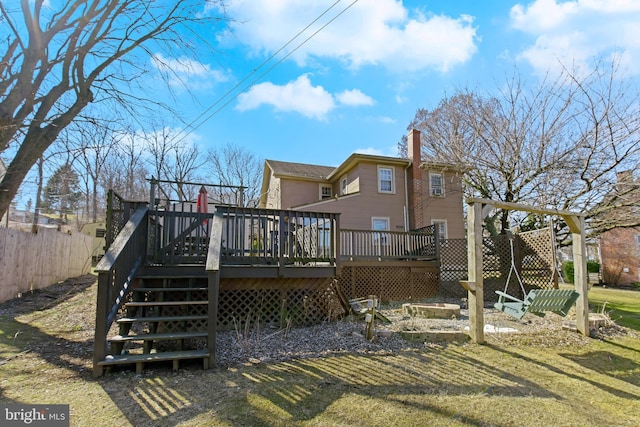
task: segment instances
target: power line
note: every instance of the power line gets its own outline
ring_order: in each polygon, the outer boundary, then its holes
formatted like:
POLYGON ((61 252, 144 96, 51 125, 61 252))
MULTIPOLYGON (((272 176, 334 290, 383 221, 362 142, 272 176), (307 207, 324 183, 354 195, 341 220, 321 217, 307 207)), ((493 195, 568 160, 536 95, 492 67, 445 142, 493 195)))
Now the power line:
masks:
POLYGON ((355 0, 305 39, 268 69, 253 80, 218 108, 210 114, 205 115, 210 111, 227 97, 274 58, 296 39, 343 0, 337 0, 318 16, 264 61, 250 73, 220 97, 210 106, 206 109, 193 120, 182 130, 171 139, 172 142, 180 138, 185 138, 194 132, 211 118, 222 110, 234 100, 243 92, 252 86, 300 48, 321 31, 333 22, 358 2, 360 0, 355 0))

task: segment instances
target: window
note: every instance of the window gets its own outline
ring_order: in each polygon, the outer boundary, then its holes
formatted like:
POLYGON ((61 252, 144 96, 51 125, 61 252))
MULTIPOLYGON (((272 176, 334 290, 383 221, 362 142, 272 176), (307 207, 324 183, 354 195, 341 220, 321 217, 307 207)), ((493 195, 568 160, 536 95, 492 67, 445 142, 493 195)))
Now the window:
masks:
POLYGON ((447 221, 445 220, 432 220, 430 223, 436 227, 436 231, 438 234, 439 239, 442 240, 447 239, 447 221))
POLYGON ((444 182, 442 173, 429 173, 430 191, 430 195, 437 197, 444 197, 444 182))
POLYGON ((328 185, 322 185, 321 183, 320 188, 320 197, 322 200, 327 199, 332 197, 332 187, 328 185))
POLYGON ((347 178, 345 175, 343 178, 342 176, 340 183, 341 193, 342 195, 347 194, 347 188, 348 190, 347 183, 348 183, 347 178))
POLYGON ((382 193, 394 193, 393 170, 392 168, 384 167, 378 167, 378 191, 382 193))
MULTIPOLYGON (((388 231, 390 222, 389 218, 383 217, 372 217, 372 230, 379 231, 388 231)), ((389 243, 386 234, 388 233, 373 233, 373 241, 374 245, 378 245, 378 243, 385 245, 389 243)))
POLYGON ((106 230, 104 229, 96 229, 95 237, 97 238, 101 238, 105 237, 106 233, 106 230))

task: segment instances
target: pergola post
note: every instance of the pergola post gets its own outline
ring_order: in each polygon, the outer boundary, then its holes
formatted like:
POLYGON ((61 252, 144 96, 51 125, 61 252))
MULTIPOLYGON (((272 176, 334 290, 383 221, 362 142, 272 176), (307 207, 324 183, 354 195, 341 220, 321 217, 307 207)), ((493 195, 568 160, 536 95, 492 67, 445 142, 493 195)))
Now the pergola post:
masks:
POLYGON ((484 343, 484 317, 483 272, 483 259, 482 246, 483 240, 482 231, 483 207, 481 203, 470 203, 468 211, 468 281, 470 285, 468 289, 469 323, 469 335, 472 341, 480 344, 484 343))
POLYGON ((574 267, 574 285, 575 289, 580 295, 576 302, 576 327, 579 332, 587 337, 590 334, 588 312, 589 314, 588 295, 588 282, 587 261, 585 231, 585 222, 584 217, 573 216, 565 219, 572 233, 572 247, 574 267))

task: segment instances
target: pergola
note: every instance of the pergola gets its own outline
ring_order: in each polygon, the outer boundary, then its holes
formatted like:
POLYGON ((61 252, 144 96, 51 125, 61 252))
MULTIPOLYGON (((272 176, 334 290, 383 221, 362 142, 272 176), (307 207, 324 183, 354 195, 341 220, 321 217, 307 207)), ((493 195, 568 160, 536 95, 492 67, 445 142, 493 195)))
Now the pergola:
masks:
POLYGON ((483 220, 493 208, 522 211, 557 216, 562 218, 568 226, 572 234, 572 243, 574 267, 574 281, 575 291, 580 294, 576 302, 576 326, 578 331, 584 335, 589 336, 588 281, 585 230, 585 215, 579 213, 538 208, 522 204, 504 202, 478 198, 471 198, 466 201, 468 208, 467 212, 468 228, 468 280, 460 283, 468 290, 469 320, 470 325, 469 336, 475 343, 484 343, 484 316, 483 273, 482 226, 483 220))

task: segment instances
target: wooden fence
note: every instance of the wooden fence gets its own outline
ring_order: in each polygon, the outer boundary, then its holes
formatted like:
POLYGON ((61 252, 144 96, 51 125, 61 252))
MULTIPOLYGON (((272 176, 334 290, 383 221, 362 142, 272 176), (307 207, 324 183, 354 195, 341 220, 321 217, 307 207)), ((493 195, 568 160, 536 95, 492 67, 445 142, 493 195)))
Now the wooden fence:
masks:
POLYGON ((38 235, 14 229, 0 228, 0 302, 6 301, 24 292, 45 287, 68 278, 80 276, 89 273, 91 267, 92 237, 77 232, 72 234, 64 233, 49 229, 39 229, 38 235))

